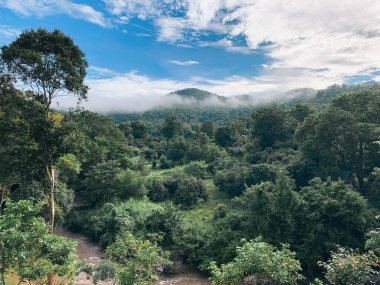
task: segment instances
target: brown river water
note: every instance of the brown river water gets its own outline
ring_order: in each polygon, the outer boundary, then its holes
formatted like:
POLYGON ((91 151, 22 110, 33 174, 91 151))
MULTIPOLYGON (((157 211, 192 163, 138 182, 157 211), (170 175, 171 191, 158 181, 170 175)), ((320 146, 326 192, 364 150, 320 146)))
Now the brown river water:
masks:
MULTIPOLYGON (((85 261, 92 264, 96 264, 102 259, 103 255, 101 248, 92 242, 82 235, 70 232, 66 229, 61 227, 57 227, 54 232, 57 234, 78 242, 77 251, 78 259, 81 261, 85 261)), ((184 272, 173 276, 167 277, 163 276, 153 285, 211 285, 210 281, 205 277, 189 269, 188 270, 184 270, 184 272)), ((76 278, 74 285, 92 285, 94 284, 91 277, 84 272, 81 272, 76 278)), ((97 282, 97 285, 112 285, 114 281, 110 280, 97 282)))

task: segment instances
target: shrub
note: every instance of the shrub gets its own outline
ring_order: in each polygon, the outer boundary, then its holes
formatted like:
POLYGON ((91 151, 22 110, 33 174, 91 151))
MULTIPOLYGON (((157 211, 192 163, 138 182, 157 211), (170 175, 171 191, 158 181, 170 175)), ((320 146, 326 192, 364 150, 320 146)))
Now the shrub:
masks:
POLYGON ((237 248, 237 257, 230 263, 221 265, 219 268, 214 261, 210 263, 211 275, 212 284, 225 285, 234 285, 241 284, 246 276, 253 275, 258 282, 259 283, 263 281, 271 281, 277 284, 295 284, 304 277, 300 274, 301 269, 300 262, 295 259, 295 253, 290 250, 288 245, 283 245, 282 249, 279 250, 271 245, 264 242, 259 239, 256 239, 249 242, 245 242, 243 246, 237 248))
POLYGON ((356 251, 339 247, 336 252, 331 252, 331 258, 326 262, 319 262, 318 264, 325 269, 325 276, 330 284, 339 285, 345 285, 349 284, 356 285, 363 285, 370 281, 373 276, 376 272, 374 271, 372 267, 377 259, 371 252, 362 254, 356 251))

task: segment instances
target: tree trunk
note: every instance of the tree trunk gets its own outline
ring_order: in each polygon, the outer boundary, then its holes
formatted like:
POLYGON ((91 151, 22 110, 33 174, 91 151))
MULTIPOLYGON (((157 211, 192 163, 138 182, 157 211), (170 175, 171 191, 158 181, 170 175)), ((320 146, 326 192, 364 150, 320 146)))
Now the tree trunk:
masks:
MULTIPOLYGON (((55 213, 55 201, 54 197, 55 183, 55 170, 53 165, 48 165, 47 168, 47 172, 50 184, 50 187, 48 195, 49 215, 49 219, 50 233, 52 234, 54 233, 55 213)), ((50 273, 48 275, 48 279, 47 284, 49 285, 53 285, 54 283, 54 274, 50 273)))
POLYGON ((5 280, 4 272, 2 270, 1 275, 2 284, 5 285, 6 285, 5 280))
POLYGON ((2 208, 3 204, 5 201, 7 195, 8 189, 8 187, 6 186, 2 186, 0 185, 1 196, 0 201, 0 209, 2 208))
POLYGON ((55 170, 53 165, 49 165, 48 167, 47 165, 47 171, 50 184, 50 187, 48 195, 48 202, 50 214, 49 217, 50 233, 54 233, 55 212, 55 201, 54 197, 55 183, 55 170))

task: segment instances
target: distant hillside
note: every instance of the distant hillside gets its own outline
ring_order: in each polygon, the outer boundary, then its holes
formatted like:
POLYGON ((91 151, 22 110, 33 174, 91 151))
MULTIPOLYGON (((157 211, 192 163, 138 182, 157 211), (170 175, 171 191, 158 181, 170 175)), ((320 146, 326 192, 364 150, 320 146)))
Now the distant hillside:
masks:
MULTIPOLYGON (((207 91, 194 88, 187 88, 170 93, 169 96, 178 96, 183 99, 196 100, 198 105, 200 103, 205 103, 209 105, 214 105, 225 104, 225 107, 237 107, 251 105, 257 105, 269 103, 276 101, 277 103, 286 102, 293 99, 298 98, 299 100, 303 100, 307 98, 312 98, 317 92, 317 90, 309 88, 303 88, 290 90, 279 94, 270 96, 270 98, 265 98, 259 97, 252 95, 240 95, 228 97, 218 95, 207 91)), ((194 103, 192 100, 190 103, 194 103)))
POLYGON ((216 98, 223 98, 223 97, 209 92, 204 90, 202 90, 195 88, 188 88, 180 90, 171 93, 168 95, 176 95, 186 99, 193 99, 202 101, 207 99, 216 98))
POLYGON ((172 96, 174 100, 172 105, 165 107, 158 107, 154 109, 143 112, 130 112, 109 114, 115 122, 120 122, 136 120, 145 120, 150 121, 161 120, 169 116, 176 116, 185 121, 190 121, 194 119, 202 121, 209 119, 222 122, 227 118, 231 119, 247 116, 251 113, 253 108, 269 104, 278 104, 286 108, 291 108, 297 104, 307 104, 312 105, 318 109, 323 108, 328 104, 336 97, 343 93, 356 91, 376 87, 380 87, 380 83, 371 82, 362 84, 346 85, 333 85, 325 89, 319 90, 308 88, 303 88, 291 90, 266 98, 258 98, 252 95, 243 95, 228 97, 217 95, 207 91, 194 88, 189 88, 176 91, 169 94, 166 96, 172 96))
POLYGON ((339 85, 332 85, 324 89, 312 92, 308 94, 306 93, 302 95, 296 96, 289 100, 285 100, 282 104, 283 106, 287 106, 291 107, 297 104, 310 104, 315 106, 321 108, 328 104, 336 97, 344 93, 357 91, 364 90, 370 88, 380 88, 380 83, 376 82, 364 82, 366 83, 357 84, 345 85, 347 84, 339 85))

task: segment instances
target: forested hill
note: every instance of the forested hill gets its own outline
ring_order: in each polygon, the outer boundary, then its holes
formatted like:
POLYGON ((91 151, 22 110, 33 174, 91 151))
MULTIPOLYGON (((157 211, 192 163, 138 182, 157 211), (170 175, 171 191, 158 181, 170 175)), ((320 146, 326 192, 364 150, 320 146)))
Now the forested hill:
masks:
POLYGON ((249 115, 253 108, 262 106, 275 104, 289 108, 293 107, 298 104, 305 104, 321 110, 332 101, 337 96, 346 92, 352 92, 380 86, 380 84, 375 82, 367 82, 362 84, 344 85, 333 85, 327 88, 318 91, 310 88, 304 88, 291 90, 277 95, 274 100, 267 101, 255 99, 252 95, 240 95, 230 98, 214 94, 207 91, 191 88, 184 89, 168 94, 170 96, 179 96, 184 100, 181 104, 177 104, 166 107, 161 107, 143 112, 138 112, 112 113, 108 114, 114 121, 118 123, 136 120, 144 120, 149 121, 162 120, 169 116, 176 116, 183 120, 188 122, 195 119, 200 121, 211 120, 222 122, 249 115))
POLYGON ((175 95, 179 96, 183 98, 194 99, 198 101, 206 100, 207 99, 211 99, 224 100, 224 97, 214 94, 204 90, 202 90, 195 88, 186 88, 188 89, 184 89, 173 92, 168 95, 175 95))

